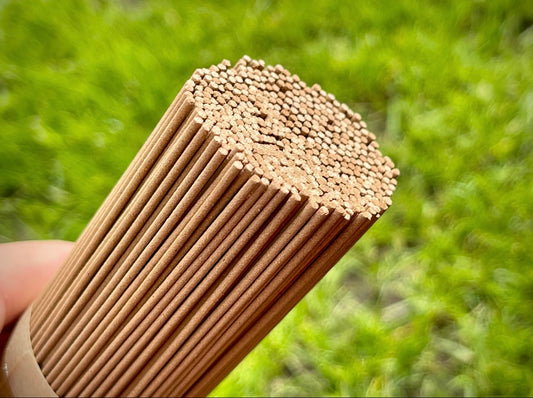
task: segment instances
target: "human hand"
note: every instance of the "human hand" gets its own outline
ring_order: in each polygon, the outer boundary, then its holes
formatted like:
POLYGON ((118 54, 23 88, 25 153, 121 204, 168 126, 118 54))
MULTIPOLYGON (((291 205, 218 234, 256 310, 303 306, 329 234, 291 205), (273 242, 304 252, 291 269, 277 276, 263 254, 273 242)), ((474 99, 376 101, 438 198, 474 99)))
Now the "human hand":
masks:
POLYGON ((52 240, 48 241, 25 241, 0 244, 0 331, 14 320, 31 304, 48 282, 72 249, 73 243, 65 241, 52 240))

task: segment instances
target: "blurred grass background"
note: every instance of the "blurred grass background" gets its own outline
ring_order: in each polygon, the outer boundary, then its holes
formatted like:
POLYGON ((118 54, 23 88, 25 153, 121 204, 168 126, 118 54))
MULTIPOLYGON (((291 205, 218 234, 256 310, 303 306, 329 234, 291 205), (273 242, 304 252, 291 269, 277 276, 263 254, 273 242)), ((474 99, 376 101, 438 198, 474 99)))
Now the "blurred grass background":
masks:
POLYGON ((196 67, 206 67, 226 58, 235 63, 244 53, 272 64, 280 63, 309 83, 318 83, 361 114, 378 137, 383 153, 389 155, 402 171, 392 207, 335 268, 212 394, 220 396, 247 395, 533 395, 533 178, 533 8, 529 1, 436 1, 420 3, 407 0, 362 2, 313 1, 199 2, 142 1, 1 1, 0 6, 0 241, 55 238, 75 240, 183 84, 196 67))

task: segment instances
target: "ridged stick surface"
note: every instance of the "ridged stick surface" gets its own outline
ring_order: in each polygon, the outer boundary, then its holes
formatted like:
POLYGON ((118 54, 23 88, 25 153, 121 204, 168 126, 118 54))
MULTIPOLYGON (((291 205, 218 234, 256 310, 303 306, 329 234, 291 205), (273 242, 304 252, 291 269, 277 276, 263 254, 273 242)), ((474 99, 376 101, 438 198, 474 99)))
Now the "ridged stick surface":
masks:
POLYGON ((380 216, 390 206, 398 172, 389 158, 380 153, 375 138, 359 115, 316 85, 310 87, 279 65, 272 67, 244 56, 232 69, 227 62, 194 72, 78 240, 69 258, 32 308, 31 337, 36 357, 48 382, 60 396, 127 396, 206 395, 281 320, 380 216))

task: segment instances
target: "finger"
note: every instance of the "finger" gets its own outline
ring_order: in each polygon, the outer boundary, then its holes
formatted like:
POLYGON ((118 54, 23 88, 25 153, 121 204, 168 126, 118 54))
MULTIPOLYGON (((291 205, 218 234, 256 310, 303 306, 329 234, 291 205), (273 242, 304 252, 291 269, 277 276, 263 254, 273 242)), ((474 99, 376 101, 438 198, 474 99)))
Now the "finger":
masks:
POLYGON ((0 329, 18 317, 33 301, 48 282, 67 256, 73 246, 73 242, 59 241, 25 241, 0 244, 0 329))

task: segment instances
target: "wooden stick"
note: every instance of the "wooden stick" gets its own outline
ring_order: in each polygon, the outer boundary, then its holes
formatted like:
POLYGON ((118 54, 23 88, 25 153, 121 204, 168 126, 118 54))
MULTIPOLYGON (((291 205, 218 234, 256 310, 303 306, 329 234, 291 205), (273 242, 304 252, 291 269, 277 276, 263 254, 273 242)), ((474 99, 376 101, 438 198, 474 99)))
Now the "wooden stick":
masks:
MULTIPOLYGON (((217 264, 214 269, 200 284, 178 309, 178 310, 159 332, 159 338, 151 341, 145 352, 153 352, 160 347, 168 345, 167 339, 178 325, 183 325, 182 321, 191 313, 202 298, 209 296, 208 291, 214 289, 213 285, 227 269, 231 268, 230 272, 232 278, 237 278, 269 244, 278 233, 292 217, 295 211, 302 205, 298 196, 291 196, 269 223, 265 225, 253 235, 251 233, 259 227, 256 223, 251 230, 241 235, 236 243, 217 264)), ((124 376, 115 384, 108 394, 115 395, 119 393, 136 374, 136 371, 124 376)), ((138 366, 145 365, 139 361, 138 366)))
MULTIPOLYGON (((121 327, 113 339, 110 339, 106 346, 108 350, 106 355, 102 354, 97 358, 102 367, 114 351, 112 347, 122 347, 123 342, 130 334, 139 330, 139 324, 142 320, 156 316, 158 311, 153 307, 157 304, 159 305, 161 297, 165 294, 174 283, 169 273, 166 277, 149 295, 150 299, 144 302, 142 306, 132 311, 135 315, 129 319, 127 323, 122 322, 121 327)), ((175 266, 171 267, 174 271, 180 268, 187 268, 195 257, 204 249, 207 244, 220 229, 236 211, 250 195, 252 191, 259 185, 259 178, 255 179, 251 178, 234 199, 217 219, 192 247, 184 259, 184 264, 180 267, 175 266)), ((71 383, 75 381, 84 365, 81 361, 75 370, 71 372, 68 377, 67 382, 71 383)), ((137 304, 130 304, 128 301, 122 308, 130 308, 137 304)), ((85 371, 85 377, 96 372, 96 368, 93 372, 89 372, 85 371)), ((68 395, 77 395, 79 392, 69 392, 68 395)), ((149 283, 149 278, 143 278, 145 283, 149 283)), ((116 318, 120 319, 124 318, 119 314, 116 318)), ((251 200, 255 200, 255 196, 251 196, 251 200)), ((144 290, 141 283, 140 291, 144 290)), ((252 205, 247 200, 247 206, 252 205)), ((153 272, 157 272, 157 268, 154 268, 153 272)), ((259 191, 253 195, 258 195, 259 191)), ((67 383, 65 390, 69 385, 67 383)))
MULTIPOLYGON (((215 359, 229 346, 235 343, 235 338, 243 334, 253 321, 276 301, 293 281, 298 278, 305 267, 316 258, 348 222, 339 210, 330 215, 314 234, 304 244, 300 250, 296 251, 287 264, 282 267, 268 284, 264 284, 261 291, 252 299, 243 300, 242 306, 244 310, 236 317, 231 317, 227 314, 219 319, 219 323, 225 322, 218 330, 212 328, 206 337, 199 340, 193 350, 188 354, 187 358, 176 367, 174 373, 182 375, 172 387, 167 383, 161 384, 157 391, 158 395, 174 394, 183 395, 200 374, 210 366, 215 359)), ((237 308, 236 303, 231 309, 237 308)))
MULTIPOLYGON (((151 390, 169 376, 171 370, 180 360, 183 354, 181 347, 198 326, 201 330, 210 329, 214 324, 220 315, 230 309, 237 311, 239 307, 231 307, 237 300, 253 296, 255 289, 248 289, 260 275, 264 277, 263 271, 267 265, 273 264, 270 270, 283 263, 283 259, 295 250, 303 239, 314 231, 327 213, 323 214, 324 208, 319 212, 316 204, 308 202, 286 227, 278 239, 274 240, 258 261, 254 262, 243 276, 240 280, 236 278, 237 272, 230 272, 220 283, 212 295, 208 296, 201 308, 196 310, 183 329, 175 335, 170 343, 166 343, 164 349, 159 354, 152 366, 157 369, 157 375, 142 393, 152 395, 151 390), (299 232, 303 227, 303 232, 299 232), (306 224, 309 219, 309 225, 306 224)), ((144 373, 145 381, 150 377, 151 372, 145 368, 144 373)), ((136 388, 141 389, 142 382, 136 382, 136 388)), ((137 395, 137 391, 133 390, 133 395, 137 395)))
MULTIPOLYGON (((138 290, 138 285, 142 284, 143 278, 136 277, 141 265, 146 263, 170 232, 178 219, 183 216, 183 211, 189 207, 191 202, 198 196, 205 183, 216 170, 227 154, 223 149, 220 149, 212 155, 211 151, 206 151, 206 160, 213 156, 206 165, 202 160, 199 164, 199 168, 203 169, 196 179, 192 172, 189 176, 192 183, 179 203, 173 210, 155 236, 127 271, 120 283, 116 284, 114 288, 113 293, 108 296, 105 303, 100 307, 95 315, 95 319, 91 320, 94 326, 88 325, 89 331, 87 336, 81 335, 77 338, 78 344, 83 344, 83 347, 87 347, 94 342, 88 338, 91 328, 96 328, 95 333, 90 336, 94 339, 101 335, 97 330, 100 330, 110 323, 100 321, 105 317, 112 324, 119 324, 119 320, 114 315, 122 308, 122 301, 125 301, 133 294, 142 296, 142 290, 138 290)), ((62 375, 68 375, 73 369, 69 366, 74 366, 80 361, 77 358, 80 352, 85 355, 86 351, 79 351, 75 344, 68 348, 78 353, 68 357, 72 365, 56 366, 56 369, 60 369, 62 375)), ((62 378, 58 376, 57 383, 62 383, 62 378)), ((145 267, 143 271, 150 269, 145 267)), ((217 149, 215 144, 213 149, 217 149)))
POLYGON ((150 199, 150 195, 164 177, 163 168, 182 152, 193 134, 199 129, 200 123, 191 118, 186 131, 188 132, 175 141, 175 146, 171 147, 172 151, 167 151, 168 156, 159 163, 159 170, 152 181, 144 183, 139 194, 140 200, 131 203, 120 216, 118 225, 114 231, 114 239, 103 240, 104 244, 99 247, 93 260, 86 263, 85 268, 92 267, 93 270, 87 271, 77 277, 68 294, 64 297, 60 306, 53 310, 54 315, 47 323, 47 327, 43 332, 48 338, 45 344, 41 345, 41 341, 38 334, 34 343, 39 362, 45 356, 58 340, 50 337, 52 329, 57 336, 65 331, 72 319, 66 317, 69 310, 76 300, 78 304, 70 314, 76 315, 85 302, 77 298, 83 293, 86 298, 94 291, 86 287, 90 282, 93 290, 99 285, 101 279, 91 279, 97 270, 102 276, 108 273, 108 268, 98 268, 109 252, 122 253, 128 242, 123 239, 124 234, 142 209, 145 203, 150 199), (126 244, 116 246, 121 239, 126 244), (144 189, 147 193, 142 193, 144 189))
POLYGON ((34 305, 30 323, 30 336, 35 355, 50 386, 60 395, 206 395, 295 304, 390 205, 399 172, 389 158, 381 154, 375 138, 359 115, 316 85, 309 86, 279 65, 271 66, 244 56, 232 69, 227 61, 193 73, 135 158, 88 225, 63 267, 34 305))
POLYGON ((260 342, 308 292, 329 270, 363 234, 373 222, 362 216, 357 218, 346 227, 336 238, 333 242, 293 284, 286 294, 278 298, 278 305, 269 310, 243 335, 221 356, 215 361, 211 368, 207 369, 200 380, 183 395, 188 396, 205 396, 242 360, 247 353, 260 342))
POLYGON ((172 136, 171 132, 175 131, 193 109, 193 104, 189 97, 184 94, 189 89, 184 86, 167 112, 150 137, 138 153, 122 177, 97 212, 94 219, 82 233, 78 240, 80 244, 76 246, 66 260, 65 264, 50 285, 36 302, 34 309, 35 314, 31 319, 35 334, 45 318, 44 314, 56 306, 61 295, 65 288, 65 284, 75 276, 79 266, 84 263, 96 248, 136 189, 172 136))
MULTIPOLYGON (((96 382, 92 382, 87 389, 83 391, 82 395, 93 394, 93 389, 103 381, 99 377, 107 377, 107 381, 114 382, 114 378, 109 373, 116 368, 116 361, 120 360, 125 354, 133 358, 137 356, 141 349, 152 339, 152 335, 161 327, 160 322, 165 323, 170 315, 189 294, 192 289, 200 282, 209 270, 240 235, 242 230, 246 228, 257 229, 254 225, 247 227, 251 223, 256 225, 262 222, 271 215, 288 192, 284 191, 276 194, 256 219, 253 218, 254 213, 248 213, 228 235, 226 230, 220 231, 207 248, 174 284, 174 288, 168 292, 158 305, 160 314, 156 321, 151 313, 149 319, 144 319, 139 330, 130 335, 119 351, 115 352, 109 362, 112 366, 106 365, 95 378, 96 382), (149 326, 148 332, 142 331, 149 326)), ((102 384, 96 394, 102 395, 107 385, 102 384)), ((126 358, 124 362, 130 362, 126 358)), ((118 375, 122 372, 114 372, 118 375)))

